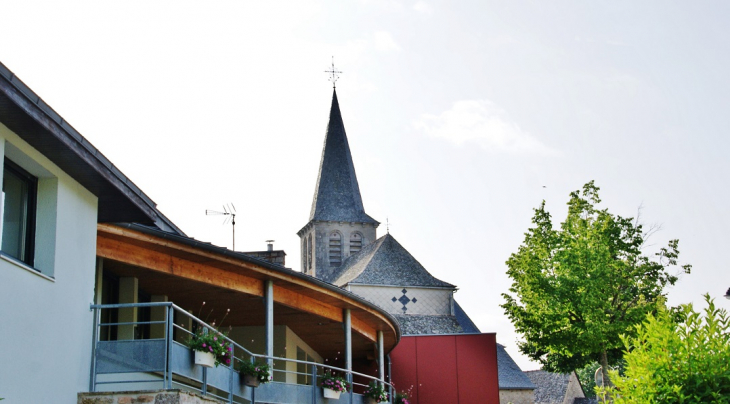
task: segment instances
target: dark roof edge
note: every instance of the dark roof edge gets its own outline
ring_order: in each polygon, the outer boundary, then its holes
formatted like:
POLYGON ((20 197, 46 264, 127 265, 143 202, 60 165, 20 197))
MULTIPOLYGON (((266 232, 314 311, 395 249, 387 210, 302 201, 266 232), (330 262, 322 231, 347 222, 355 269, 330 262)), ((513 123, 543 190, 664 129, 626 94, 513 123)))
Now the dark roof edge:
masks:
POLYGON ((145 205, 146 209, 141 209, 142 213, 159 227, 164 230, 182 235, 186 234, 156 208, 156 203, 150 198, 135 184, 127 177, 107 158, 74 128, 46 103, 9 69, 0 61, 0 76, 7 80, 10 85, 41 113, 45 115, 58 126, 65 135, 72 139, 98 161, 101 166, 119 182, 113 186, 126 188, 137 197, 137 201, 131 200, 134 205, 141 203, 145 205))
MULTIPOLYGON (((451 286, 430 286, 408 285, 404 287, 411 287, 425 289, 433 289, 452 290, 457 291, 458 287, 448 284, 451 286)), ((405 285, 385 284, 379 284, 367 283, 355 282, 351 281, 346 284, 351 285, 369 286, 388 287, 396 287, 403 288, 404 286, 405 285)), ((446 283, 448 282, 443 282, 446 283)))
POLYGON ((208 243, 196 240, 186 236, 182 236, 152 228, 147 226, 131 223, 115 223, 114 225, 126 228, 177 242, 206 251, 220 254, 229 257, 256 264, 271 270, 293 276, 299 279, 315 284, 328 290, 349 298, 374 310, 386 317, 395 326, 396 332, 396 342, 400 341, 402 335, 397 319, 380 307, 353 293, 317 278, 263 260, 208 243))
POLYGON ((453 299, 454 305, 454 314, 458 322, 465 331, 467 329, 480 331, 479 329, 460 305, 455 299, 453 299))

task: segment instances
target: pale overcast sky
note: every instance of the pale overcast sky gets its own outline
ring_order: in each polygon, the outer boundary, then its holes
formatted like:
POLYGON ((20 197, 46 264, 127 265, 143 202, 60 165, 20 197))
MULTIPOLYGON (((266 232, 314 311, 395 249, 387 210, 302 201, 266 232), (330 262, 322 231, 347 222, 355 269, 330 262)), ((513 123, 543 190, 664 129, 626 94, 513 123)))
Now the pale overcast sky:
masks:
POLYGON ((722 308, 730 305, 722 296, 730 284, 724 252, 730 242, 727 210, 730 134, 730 2, 630 1, 395 1, 388 0, 285 2, 203 1, 5 1, 0 2, 0 59, 158 203, 158 207, 191 237, 231 247, 230 227, 203 212, 231 202, 237 207, 237 250, 265 250, 265 239, 276 239, 275 248, 287 250, 287 265, 299 271, 299 244, 296 232, 307 223, 332 94, 325 72, 333 55, 339 71, 338 95, 367 213, 384 224, 388 217, 392 235, 436 277, 459 286, 456 298, 483 332, 494 332, 525 371, 538 367, 517 353, 515 332, 499 305, 510 284, 504 262, 520 246, 535 209, 544 198, 557 224, 565 216, 568 194, 592 179, 601 187, 605 207, 618 214, 633 217, 641 204, 644 223, 661 223, 662 231, 652 237, 656 248, 672 238, 680 238, 681 261, 695 268, 668 291, 670 305, 699 300, 708 291, 722 308))

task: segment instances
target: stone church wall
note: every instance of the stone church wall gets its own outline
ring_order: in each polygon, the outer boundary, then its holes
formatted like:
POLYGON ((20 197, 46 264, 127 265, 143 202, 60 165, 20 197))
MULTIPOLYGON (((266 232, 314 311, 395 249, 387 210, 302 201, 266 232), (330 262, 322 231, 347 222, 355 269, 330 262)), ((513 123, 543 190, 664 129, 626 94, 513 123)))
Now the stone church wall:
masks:
POLYGON ((500 400, 500 404, 535 404, 534 395, 534 391, 529 389, 519 390, 508 390, 500 389, 499 394, 500 400))
POLYGON ((451 289, 421 288, 414 287, 390 286, 371 286, 351 285, 349 290, 380 306, 390 313, 395 314, 434 315, 452 315, 452 310, 451 305, 452 293, 451 289))
POLYGON ((314 222, 311 228, 302 234, 301 249, 307 248, 312 250, 305 252, 303 249, 302 256, 302 264, 303 268, 302 272, 310 274, 313 272, 304 268, 310 258, 311 260, 313 269, 316 268, 315 276, 319 278, 327 278, 332 272, 336 268, 330 265, 331 256, 336 253, 330 250, 330 237, 333 232, 338 232, 341 238, 339 248, 340 263, 342 262, 354 252, 353 246, 351 240, 352 236, 356 233, 360 235, 359 245, 363 248, 376 240, 376 228, 373 224, 368 224, 344 222, 314 222), (309 245, 310 234, 313 246, 309 245))

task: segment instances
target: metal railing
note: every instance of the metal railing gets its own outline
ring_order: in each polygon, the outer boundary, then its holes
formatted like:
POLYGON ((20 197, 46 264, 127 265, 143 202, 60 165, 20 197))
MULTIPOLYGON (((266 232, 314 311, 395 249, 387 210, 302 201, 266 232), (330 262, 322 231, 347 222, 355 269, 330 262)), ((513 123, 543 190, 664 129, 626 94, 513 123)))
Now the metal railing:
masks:
POLYGON ((321 404, 326 402, 317 381, 326 369, 344 375, 351 387, 346 395, 350 404, 364 403, 362 395, 354 393, 354 387, 367 388, 369 382, 375 381, 386 388, 392 401, 394 390, 390 383, 372 376, 316 362, 255 354, 202 320, 170 302, 91 305, 94 315, 92 358, 89 391, 127 391, 161 389, 180 389, 214 397, 228 403, 255 403, 257 393, 261 401, 297 404, 321 404), (224 364, 211 368, 194 365, 192 351, 186 344, 194 334, 192 330, 201 327, 217 334, 232 347, 230 364, 224 364), (242 378, 235 369, 241 360, 257 360, 270 361, 273 381, 256 388, 245 387, 241 384, 242 378), (149 310, 146 321, 116 321, 121 310, 149 310), (306 366, 307 372, 288 370, 286 363, 306 366), (307 384, 287 382, 288 375, 305 380, 307 384), (152 317, 162 317, 160 312, 164 312, 164 319, 152 320, 152 317), (354 381, 356 377, 365 380, 365 384, 354 381), (156 316, 149 314, 155 309, 156 316))

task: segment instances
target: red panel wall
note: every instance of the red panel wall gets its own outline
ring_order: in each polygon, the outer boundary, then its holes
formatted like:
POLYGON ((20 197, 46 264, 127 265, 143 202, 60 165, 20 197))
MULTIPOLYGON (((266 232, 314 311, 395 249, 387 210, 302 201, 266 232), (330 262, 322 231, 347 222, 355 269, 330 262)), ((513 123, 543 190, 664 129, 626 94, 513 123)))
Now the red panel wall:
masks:
POLYGON ((419 336, 403 337, 398 345, 390 354, 392 363, 392 379, 398 391, 406 390, 413 385, 411 393, 413 403, 424 404, 468 404, 499 403, 499 398, 495 334, 457 334, 453 335, 419 336))

